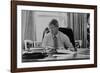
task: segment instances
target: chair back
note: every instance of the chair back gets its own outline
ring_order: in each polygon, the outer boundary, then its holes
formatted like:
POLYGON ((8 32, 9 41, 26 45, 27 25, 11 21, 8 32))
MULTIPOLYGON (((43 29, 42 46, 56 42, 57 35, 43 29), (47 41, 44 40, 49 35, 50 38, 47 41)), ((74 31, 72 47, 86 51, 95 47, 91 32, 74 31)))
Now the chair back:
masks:
POLYGON ((74 47, 75 47, 75 42, 73 32, 71 28, 59 28, 59 32, 60 31, 69 37, 70 40, 74 47))

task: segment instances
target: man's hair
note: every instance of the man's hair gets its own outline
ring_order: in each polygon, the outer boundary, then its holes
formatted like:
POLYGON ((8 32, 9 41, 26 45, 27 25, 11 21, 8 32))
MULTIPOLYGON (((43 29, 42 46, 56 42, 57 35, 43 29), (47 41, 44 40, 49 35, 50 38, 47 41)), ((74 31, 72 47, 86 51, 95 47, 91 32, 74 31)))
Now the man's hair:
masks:
POLYGON ((49 25, 49 26, 54 25, 55 27, 59 27, 58 21, 56 19, 52 19, 49 25))

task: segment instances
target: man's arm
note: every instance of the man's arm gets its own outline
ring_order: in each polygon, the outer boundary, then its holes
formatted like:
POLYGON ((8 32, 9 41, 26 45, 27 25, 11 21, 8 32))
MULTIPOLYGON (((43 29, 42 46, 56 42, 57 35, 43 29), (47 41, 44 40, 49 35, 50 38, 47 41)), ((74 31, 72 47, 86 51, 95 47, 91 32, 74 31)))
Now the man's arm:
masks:
POLYGON ((53 48, 54 47, 48 46, 48 41, 51 41, 47 38, 51 38, 47 35, 46 35, 43 40, 42 45, 42 46, 45 50, 46 53, 55 53, 57 51, 53 48))
POLYGON ((66 47, 73 48, 73 46, 70 40, 67 35, 64 35, 63 37, 64 39, 64 43, 66 47))
POLYGON ((75 49, 72 44, 69 38, 67 37, 69 36, 64 35, 64 45, 70 49, 68 50, 75 51, 75 49))

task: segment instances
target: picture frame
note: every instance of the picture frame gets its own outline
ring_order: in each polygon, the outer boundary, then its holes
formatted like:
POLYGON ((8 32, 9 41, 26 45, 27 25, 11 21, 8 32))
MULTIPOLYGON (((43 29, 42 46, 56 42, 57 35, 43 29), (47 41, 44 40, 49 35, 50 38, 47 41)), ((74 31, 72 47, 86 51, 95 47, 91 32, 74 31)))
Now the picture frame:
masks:
MULTIPOLYGON (((56 3, 40 2, 23 1, 11 1, 11 71, 12 73, 16 72, 20 72, 37 71, 54 70, 69 69, 84 68, 88 68, 97 67, 97 6, 93 5, 86 5, 72 4, 56 3), (62 15, 65 13, 62 13, 63 12, 68 13, 68 11, 70 15, 74 12, 77 16, 80 13, 84 13, 85 11, 84 17, 85 15, 85 14, 90 13, 90 20, 94 20, 90 22, 91 26, 90 24, 90 34, 89 32, 90 36, 89 36, 90 38, 90 48, 89 48, 90 50, 89 61, 87 60, 78 60, 78 63, 77 60, 73 61, 71 59, 66 62, 66 60, 62 61, 63 60, 59 61, 61 60, 55 61, 44 61, 40 62, 42 61, 36 62, 38 61, 33 62, 27 61, 29 62, 23 62, 23 60, 21 57, 23 56, 22 52, 20 45, 22 44, 21 41, 22 35, 21 33, 24 26, 21 24, 23 24, 22 21, 24 17, 22 17, 22 13, 24 16, 25 11, 26 9, 26 13, 29 9, 30 10, 34 12, 34 10, 38 11, 42 11, 43 13, 43 10, 45 15, 45 11, 54 12, 52 11, 57 12, 61 12, 62 14, 62 15), (60 64, 55 64, 55 63, 59 63, 60 64), (22 60, 20 60, 21 58, 22 60), (31 62, 31 66, 30 64, 31 62), (82 62, 83 61, 85 62, 82 62), (70 63, 71 62, 73 63, 70 63)), ((79 48, 81 40, 76 40, 76 47, 78 47, 79 48)), ((62 22, 59 23, 63 24, 64 23, 62 19, 62 22)), ((35 45, 39 44, 36 42, 35 42, 36 43, 35 45)), ((36 14, 40 13, 42 12, 39 12, 36 14)), ((74 28, 76 25, 74 27, 74 25, 73 23, 74 28)), ((59 13, 58 14, 59 16, 59 13)))

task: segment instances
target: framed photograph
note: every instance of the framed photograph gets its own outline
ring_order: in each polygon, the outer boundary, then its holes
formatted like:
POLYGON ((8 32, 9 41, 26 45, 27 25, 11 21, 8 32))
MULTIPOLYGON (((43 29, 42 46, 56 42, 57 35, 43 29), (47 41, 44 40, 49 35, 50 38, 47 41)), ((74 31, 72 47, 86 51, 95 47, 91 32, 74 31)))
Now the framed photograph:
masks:
POLYGON ((39 2, 23 1, 11 1, 11 72, 20 72, 35 71, 54 70, 65 69, 84 68, 97 67, 97 6, 91 5, 81 5, 73 4, 53 3, 39 2))

